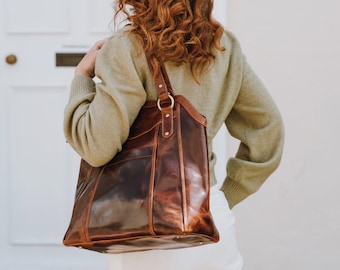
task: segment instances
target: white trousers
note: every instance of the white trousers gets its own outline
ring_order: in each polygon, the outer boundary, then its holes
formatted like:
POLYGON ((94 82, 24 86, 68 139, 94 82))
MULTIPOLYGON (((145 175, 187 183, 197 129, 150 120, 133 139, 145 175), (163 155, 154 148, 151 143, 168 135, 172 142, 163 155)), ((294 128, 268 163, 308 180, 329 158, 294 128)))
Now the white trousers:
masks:
POLYGON ((157 250, 119 254, 112 254, 108 255, 108 264, 110 270, 195 270, 241 270, 243 265, 243 260, 238 250, 236 240, 234 224, 235 222, 235 216, 229 208, 228 203, 223 193, 215 186, 211 188, 210 199, 210 206, 215 224, 220 234, 220 241, 216 244, 211 244, 198 247, 170 250, 157 250))

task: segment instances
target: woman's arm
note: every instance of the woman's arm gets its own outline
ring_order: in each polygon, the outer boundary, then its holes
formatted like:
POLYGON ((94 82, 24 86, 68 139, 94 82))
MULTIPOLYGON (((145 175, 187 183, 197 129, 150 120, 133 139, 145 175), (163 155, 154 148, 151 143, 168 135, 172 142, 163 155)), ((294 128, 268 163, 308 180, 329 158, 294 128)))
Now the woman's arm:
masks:
POLYGON ((101 166, 110 161, 121 148, 128 136, 130 127, 137 116, 146 99, 146 94, 140 77, 136 70, 135 63, 135 53, 132 48, 131 41, 122 34, 117 34, 107 40, 105 44, 101 43, 97 43, 90 51, 76 69, 76 75, 73 80, 71 87, 70 98, 65 110, 64 125, 64 130, 65 136, 68 142, 81 157, 93 166, 101 166), (91 78, 95 74, 102 82, 95 84, 91 78), (93 73, 94 61, 96 63, 94 72, 93 73))
POLYGON ((278 166, 280 162, 283 150, 284 138, 284 133, 283 122, 279 112, 274 102, 262 83, 247 63, 244 60, 243 79, 240 91, 237 99, 229 116, 226 121, 227 127, 231 135, 240 140, 240 145, 236 156, 228 161, 227 168, 227 177, 222 188, 229 202, 231 208, 251 194, 257 191, 263 183, 278 166))

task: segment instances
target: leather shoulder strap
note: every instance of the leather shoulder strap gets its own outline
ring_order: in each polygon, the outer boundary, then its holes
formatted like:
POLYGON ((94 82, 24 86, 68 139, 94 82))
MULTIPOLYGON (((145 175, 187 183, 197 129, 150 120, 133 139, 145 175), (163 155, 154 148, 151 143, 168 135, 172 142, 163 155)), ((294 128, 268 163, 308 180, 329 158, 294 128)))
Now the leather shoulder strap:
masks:
POLYGON ((168 90, 171 94, 172 95, 174 96, 174 94, 169 78, 167 72, 163 63, 160 63, 160 67, 163 78, 167 86, 168 90))
POLYGON ((174 92, 173 92, 169 78, 163 63, 159 61, 160 69, 155 75, 155 72, 152 67, 149 60, 149 57, 146 57, 150 70, 153 75, 154 81, 155 86, 158 93, 158 96, 161 102, 162 103, 167 102, 165 101, 169 99, 169 93, 173 96, 174 96, 174 92))

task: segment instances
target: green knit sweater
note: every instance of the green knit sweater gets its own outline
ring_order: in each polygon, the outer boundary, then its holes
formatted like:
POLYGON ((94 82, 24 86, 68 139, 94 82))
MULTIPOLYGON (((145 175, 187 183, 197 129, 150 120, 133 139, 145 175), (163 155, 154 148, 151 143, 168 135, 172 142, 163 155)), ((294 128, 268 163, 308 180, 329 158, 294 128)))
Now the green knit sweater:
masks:
MULTIPOLYGON (((208 125, 207 129, 210 159, 211 185, 216 183, 214 172, 215 158, 212 147, 212 140, 222 125, 225 124, 230 134, 241 142, 235 157, 229 159, 227 165, 227 175, 222 187, 231 208, 251 194, 258 190, 261 185, 278 166, 282 155, 284 135, 282 119, 277 107, 261 82, 245 60, 238 42, 231 33, 226 31, 222 38, 221 42, 226 51, 216 51, 216 58, 210 67, 200 78, 200 83, 195 82, 191 74, 189 65, 185 64, 177 66, 169 62, 165 64, 174 92, 184 96, 207 118, 208 125)), ((121 148, 128 136, 129 129, 146 100, 157 100, 157 94, 145 56, 137 46, 137 42, 133 34, 127 34, 124 28, 113 34, 99 52, 96 63, 95 72, 100 81, 96 83, 89 77, 82 75, 75 76, 72 83, 69 101, 65 109, 64 130, 66 139, 69 143, 80 156, 93 166, 100 166, 110 161, 121 148)))

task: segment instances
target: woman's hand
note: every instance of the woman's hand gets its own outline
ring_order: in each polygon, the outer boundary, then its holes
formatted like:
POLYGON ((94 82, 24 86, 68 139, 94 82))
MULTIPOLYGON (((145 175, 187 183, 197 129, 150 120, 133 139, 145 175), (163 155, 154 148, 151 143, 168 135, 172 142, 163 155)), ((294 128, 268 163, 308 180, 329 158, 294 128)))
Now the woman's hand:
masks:
POLYGON ((96 59, 99 51, 107 40, 106 38, 95 43, 94 45, 87 53, 79 63, 76 68, 75 71, 75 75, 83 75, 88 76, 92 78, 95 76, 95 71, 94 73, 96 59))

